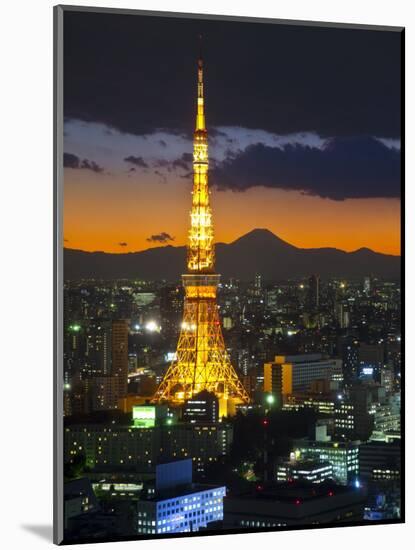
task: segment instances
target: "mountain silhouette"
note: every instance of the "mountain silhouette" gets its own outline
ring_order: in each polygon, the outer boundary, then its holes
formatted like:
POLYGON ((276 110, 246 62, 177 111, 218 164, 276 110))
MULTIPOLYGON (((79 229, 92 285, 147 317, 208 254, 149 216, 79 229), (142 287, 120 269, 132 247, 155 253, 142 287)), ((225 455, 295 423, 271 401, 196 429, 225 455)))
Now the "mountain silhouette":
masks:
MULTIPOLYGON (((255 229, 228 244, 216 243, 216 271, 225 279, 233 277, 243 281, 252 281, 256 273, 261 274, 264 280, 280 280, 304 277, 317 272, 322 278, 341 277, 355 279, 370 275, 382 278, 396 280, 400 278, 400 256, 387 255, 375 252, 367 248, 361 248, 352 252, 347 252, 334 248, 320 248, 306 249, 298 248, 284 241, 267 229, 255 229)), ((121 253, 89 252, 65 248, 64 253, 64 277, 68 280, 87 278, 108 279, 132 279, 177 281, 186 270, 186 246, 176 247, 169 245, 132 253, 121 253)))

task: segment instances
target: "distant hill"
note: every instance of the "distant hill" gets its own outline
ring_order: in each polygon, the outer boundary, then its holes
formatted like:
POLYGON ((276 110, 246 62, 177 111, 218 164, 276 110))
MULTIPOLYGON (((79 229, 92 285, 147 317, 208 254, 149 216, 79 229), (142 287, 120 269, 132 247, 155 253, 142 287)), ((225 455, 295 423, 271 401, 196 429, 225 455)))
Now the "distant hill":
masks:
MULTIPOLYGON (((225 278, 234 277, 243 281, 252 280, 256 273, 260 273, 264 280, 277 280, 301 277, 316 273, 323 277, 334 277, 359 278, 372 275, 387 279, 400 279, 400 257, 377 253, 365 247, 350 253, 333 248, 301 249, 287 243, 266 229, 256 229, 228 244, 220 243, 216 244, 216 271, 225 278)), ((185 271, 186 247, 162 246, 139 252, 115 254, 100 252, 88 252, 66 248, 64 252, 64 279, 99 278, 103 279, 132 278, 147 280, 165 280, 177 281, 185 271)))

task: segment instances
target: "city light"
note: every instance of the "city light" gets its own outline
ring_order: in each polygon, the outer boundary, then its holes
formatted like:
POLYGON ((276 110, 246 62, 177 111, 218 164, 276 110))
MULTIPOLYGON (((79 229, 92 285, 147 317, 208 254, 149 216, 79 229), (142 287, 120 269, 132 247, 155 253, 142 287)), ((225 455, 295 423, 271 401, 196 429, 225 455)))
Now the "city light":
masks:
POLYGON ((373 375, 374 369, 373 367, 365 367, 362 369, 362 373, 367 376, 369 376, 373 375))
POLYGON ((155 321, 148 321, 145 326, 145 329, 149 332, 159 332, 160 330, 160 328, 155 321))
MULTIPOLYGON (((67 523, 71 528, 113 533, 152 535, 215 530, 300 528, 309 525, 358 523, 359 519, 400 519, 401 445, 401 372, 405 372, 401 346, 400 282, 382 276, 370 254, 362 254, 360 266, 355 266, 360 254, 333 252, 331 267, 323 254, 307 251, 308 263, 298 260, 289 247, 273 248, 273 236, 248 239, 248 245, 217 245, 218 263, 215 257, 214 229, 208 175, 209 156, 203 92, 203 64, 198 64, 196 125, 193 136, 193 157, 190 148, 182 158, 188 172, 193 166, 193 188, 189 194, 190 226, 185 234, 187 220, 175 220, 175 203, 167 203, 153 215, 155 226, 142 222, 143 241, 163 243, 158 237, 168 236, 166 250, 161 246, 143 254, 153 266, 144 270, 130 261, 125 278, 105 279, 97 270, 96 279, 64 280, 61 394, 63 404, 65 484, 65 502, 67 523), (263 245, 268 262, 254 253, 263 245), (153 229, 172 232, 151 236, 153 229), (138 273, 147 280, 133 281, 138 273), (162 468, 171 461, 171 472, 162 468), (214 268, 224 266, 222 276, 214 268), (163 217, 168 208, 172 216, 163 217)), ((138 239, 121 228, 119 237, 129 241, 126 252, 140 246, 138 239)), ((268 208, 259 217, 267 227, 268 208)), ((294 206, 287 216, 303 215, 294 206)), ((321 235, 315 226, 310 237, 321 235)), ((135 177, 143 168, 138 162, 135 177)))
POLYGON ((272 394, 268 394, 266 398, 266 402, 270 405, 274 404, 275 402, 275 398, 272 394))
POLYGON ((156 410, 154 406, 149 406, 145 405, 143 406, 133 406, 132 413, 133 426, 137 428, 153 428, 155 425, 156 414, 156 410))

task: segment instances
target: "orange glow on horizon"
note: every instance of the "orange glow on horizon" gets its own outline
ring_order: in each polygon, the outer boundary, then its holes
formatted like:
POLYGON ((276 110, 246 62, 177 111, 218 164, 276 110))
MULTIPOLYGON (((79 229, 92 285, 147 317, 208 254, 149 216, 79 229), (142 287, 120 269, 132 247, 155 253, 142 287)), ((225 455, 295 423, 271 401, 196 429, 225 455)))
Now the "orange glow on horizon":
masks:
MULTIPOLYGON (((336 201, 303 195, 299 193, 258 187, 241 193, 212 190, 211 201, 214 213, 215 241, 229 243, 256 228, 266 228, 285 241, 295 246, 305 248, 333 247, 348 251, 366 247, 378 252, 400 255, 400 201, 395 199, 358 199, 343 201, 336 201)), ((107 186, 101 176, 73 170, 66 170, 64 192, 64 246, 68 248, 116 253, 133 252, 167 244, 175 246, 186 246, 190 222, 189 213, 191 202, 191 182, 176 181, 166 184, 148 176, 146 181, 132 181, 124 175, 117 179, 117 185, 107 186), (173 236, 175 240, 166 242, 151 242, 147 239, 164 231, 173 236)))

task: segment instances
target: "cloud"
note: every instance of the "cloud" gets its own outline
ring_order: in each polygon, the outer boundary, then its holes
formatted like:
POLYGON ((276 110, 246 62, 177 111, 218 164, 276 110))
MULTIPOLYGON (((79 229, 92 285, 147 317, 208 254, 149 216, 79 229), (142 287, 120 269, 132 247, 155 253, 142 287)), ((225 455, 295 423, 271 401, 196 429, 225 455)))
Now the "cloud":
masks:
POLYGON ((180 168, 186 171, 187 173, 191 168, 193 159, 193 155, 190 153, 183 153, 180 158, 174 160, 171 164, 172 168, 175 169, 180 168))
POLYGON ((135 156, 131 155, 129 156, 124 158, 124 161, 131 164, 144 168, 148 168, 148 165, 141 156, 135 156))
POLYGON ((146 239, 148 242, 165 243, 170 241, 174 241, 175 237, 170 235, 171 234, 164 232, 160 232, 162 233, 152 235, 146 239))
POLYGON ((165 175, 160 171, 159 170, 155 170, 154 173, 155 174, 158 176, 163 183, 167 183, 167 179, 165 175))
POLYGON ((121 247, 125 247, 128 246, 128 243, 126 242, 120 242, 117 244, 121 247))
POLYGON ((64 161, 63 163, 65 168, 72 168, 76 169, 79 168, 80 159, 76 155, 69 153, 64 152, 64 161))
POLYGON ((64 152, 64 159, 63 163, 65 168, 78 169, 84 169, 92 171, 96 173, 101 173, 105 170, 94 161, 86 159, 81 160, 79 157, 73 154, 64 152))
MULTIPOLYGON (((174 172, 178 170, 183 170, 187 173, 191 171, 193 159, 193 154, 186 152, 181 154, 181 156, 173 160, 169 159, 160 158, 153 161, 153 167, 163 169, 169 173, 174 172)), ((159 170, 155 170, 155 174, 161 175, 161 172, 159 170)))
POLYGON ((163 168, 167 169, 167 171, 171 172, 172 170, 172 162, 166 159, 158 159, 154 161, 153 164, 154 167, 163 168))
POLYGON ((396 139, 400 134, 402 37, 400 32, 374 32, 369 30, 287 25, 258 24, 240 25, 227 21, 137 16, 133 18, 113 18, 101 13, 73 12, 65 16, 65 117, 104 123, 121 131, 139 135, 153 133, 158 127, 190 134, 193 126, 193 108, 196 94, 195 83, 196 72, 195 41, 202 28, 208 42, 205 70, 208 123, 262 129, 281 134, 308 130, 327 136, 377 135, 396 139), (125 68, 137 65, 138 58, 140 70, 129 71, 125 68), (121 89, 117 82, 125 82, 121 89))
POLYGON ((396 198, 400 196, 400 151, 387 146, 379 140, 371 137, 358 137, 356 138, 333 138, 328 140, 322 148, 288 144, 283 147, 273 147, 259 143, 248 147, 242 151, 230 154, 225 160, 212 169, 210 181, 219 189, 224 190, 244 191, 250 188, 258 186, 300 191, 308 195, 313 195, 334 200, 343 200, 353 198, 396 198))
POLYGON ((95 162, 87 159, 83 159, 80 165, 80 169, 85 169, 90 170, 94 172, 99 173, 103 172, 104 169, 95 162))

